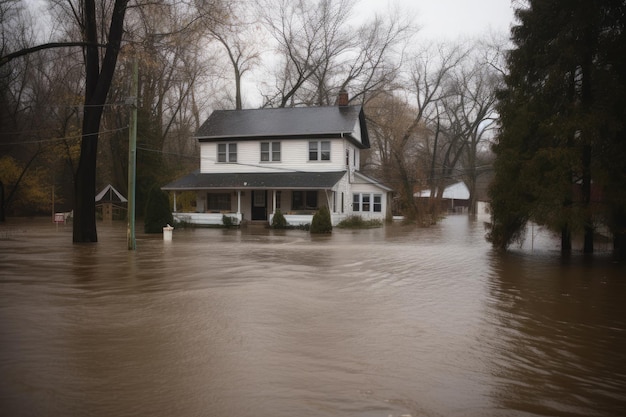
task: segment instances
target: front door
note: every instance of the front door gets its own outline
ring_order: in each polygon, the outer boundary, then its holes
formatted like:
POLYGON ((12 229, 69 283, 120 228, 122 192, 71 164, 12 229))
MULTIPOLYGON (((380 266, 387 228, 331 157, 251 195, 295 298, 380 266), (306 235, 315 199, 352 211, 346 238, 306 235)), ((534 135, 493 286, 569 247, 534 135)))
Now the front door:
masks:
POLYGON ((252 193, 252 201, 251 220, 267 220, 267 190, 253 190, 252 193))

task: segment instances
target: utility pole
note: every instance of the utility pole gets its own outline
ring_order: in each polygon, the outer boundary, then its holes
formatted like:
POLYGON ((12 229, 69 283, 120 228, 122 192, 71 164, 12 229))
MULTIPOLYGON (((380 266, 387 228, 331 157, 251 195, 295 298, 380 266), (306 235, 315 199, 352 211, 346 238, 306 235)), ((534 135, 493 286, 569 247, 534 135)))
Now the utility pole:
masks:
POLYGON ((128 250, 136 250, 135 225, 135 204, 136 172, 136 153, 137 131, 137 117, 138 95, 138 61, 135 56, 133 64, 133 73, 131 90, 132 98, 129 128, 129 149, 128 172, 128 225, 127 230, 128 250))

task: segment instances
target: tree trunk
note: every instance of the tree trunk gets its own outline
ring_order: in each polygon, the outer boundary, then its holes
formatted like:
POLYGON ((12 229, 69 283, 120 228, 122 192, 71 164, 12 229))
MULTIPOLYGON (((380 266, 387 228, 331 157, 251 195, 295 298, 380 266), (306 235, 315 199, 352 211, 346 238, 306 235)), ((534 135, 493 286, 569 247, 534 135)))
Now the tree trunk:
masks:
POLYGON ((241 82, 241 74, 238 67, 234 64, 235 78, 235 104, 236 110, 241 110, 242 108, 242 103, 241 82))
POLYGON ((4 207, 5 209, 4 198, 4 186, 2 181, 0 181, 0 222, 4 222, 5 220, 5 212, 4 207))
POLYGON ((591 145, 587 144, 583 146, 583 170, 582 187, 584 214, 584 243, 583 252, 586 254, 592 254, 594 251, 594 232, 591 202, 591 145))
POLYGON ((86 108, 83 123, 83 138, 81 144, 81 150, 79 162, 75 177, 75 193, 76 199, 75 204, 73 226, 73 242, 97 242, 97 237, 95 207, 96 170, 97 148, 97 133, 99 130, 100 119, 95 119, 89 116, 86 108))
MULTIPOLYGON (((583 252, 586 254, 592 254, 594 250, 594 236, 593 220, 591 202, 591 190, 592 136, 592 130, 587 127, 582 130, 583 145, 582 150, 582 196, 584 215, 584 243, 583 252)), ((582 30, 582 38, 584 42, 581 69, 582 73, 581 96, 581 103, 584 114, 587 115, 591 113, 591 109, 594 101, 592 72, 593 64, 593 52, 596 35, 590 24, 582 30)), ((588 16, 593 16, 590 10, 585 12, 586 7, 583 7, 583 11, 588 16)), ((590 5, 594 2, 584 3, 590 5)))
POLYGON ((613 254, 618 260, 622 260, 626 259, 626 210, 623 208, 617 208, 612 214, 613 218, 611 222, 611 231, 613 235, 613 254))
POLYGON ((613 239, 613 252, 615 257, 621 260, 626 259, 626 232, 619 232, 614 234, 613 239))
POLYGON ((98 33, 95 0, 84 0, 84 13, 83 20, 85 41, 92 45, 85 48, 85 67, 86 73, 85 96, 85 104, 82 128, 82 136, 80 157, 75 177, 75 201, 73 231, 73 242, 97 242, 96 220, 95 216, 96 168, 98 136, 104 105, 112 82, 122 38, 124 18, 128 0, 116 0, 112 14, 105 55, 100 68, 99 52, 97 47, 98 33))
POLYGON ((571 240, 571 232, 568 225, 564 225, 561 230, 561 252, 563 255, 570 254, 571 252, 572 247, 571 240))

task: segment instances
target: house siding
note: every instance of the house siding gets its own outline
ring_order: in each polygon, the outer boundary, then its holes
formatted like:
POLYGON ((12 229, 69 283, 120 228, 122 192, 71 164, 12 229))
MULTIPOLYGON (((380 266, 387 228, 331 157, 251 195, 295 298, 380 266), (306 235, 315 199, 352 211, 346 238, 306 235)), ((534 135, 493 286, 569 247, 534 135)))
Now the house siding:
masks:
MULTIPOLYGON (((260 141, 237 141, 237 163, 217 162, 217 147, 218 143, 212 142, 201 143, 200 155, 201 153, 200 173, 225 173, 262 172, 271 172, 278 169, 283 170, 318 172, 326 172, 339 171, 345 169, 345 148, 356 149, 343 139, 331 139, 331 161, 308 161, 310 140, 294 139, 278 140, 281 144, 281 162, 260 162, 260 141)), ((349 162, 352 163, 352 155, 349 162)), ((353 154, 353 150, 349 153, 353 154)))
POLYGON ((350 210, 351 214, 360 216, 365 219, 375 219, 384 220, 387 214, 389 201, 388 193, 373 185, 363 182, 352 183, 349 199, 350 210), (368 194, 371 196, 370 203, 370 211, 362 211, 362 209, 358 211, 354 211, 353 202, 353 194, 368 194), (381 211, 377 212, 373 211, 373 195, 381 195, 381 211))

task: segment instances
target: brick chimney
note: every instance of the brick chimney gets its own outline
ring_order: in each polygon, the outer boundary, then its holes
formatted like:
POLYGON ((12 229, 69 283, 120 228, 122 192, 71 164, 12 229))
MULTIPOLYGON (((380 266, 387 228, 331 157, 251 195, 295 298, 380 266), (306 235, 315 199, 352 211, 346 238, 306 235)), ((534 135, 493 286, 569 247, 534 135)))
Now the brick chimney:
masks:
POLYGON ((338 102, 337 100, 338 106, 348 106, 349 98, 348 94, 346 90, 342 88, 339 93, 338 96, 338 102))

